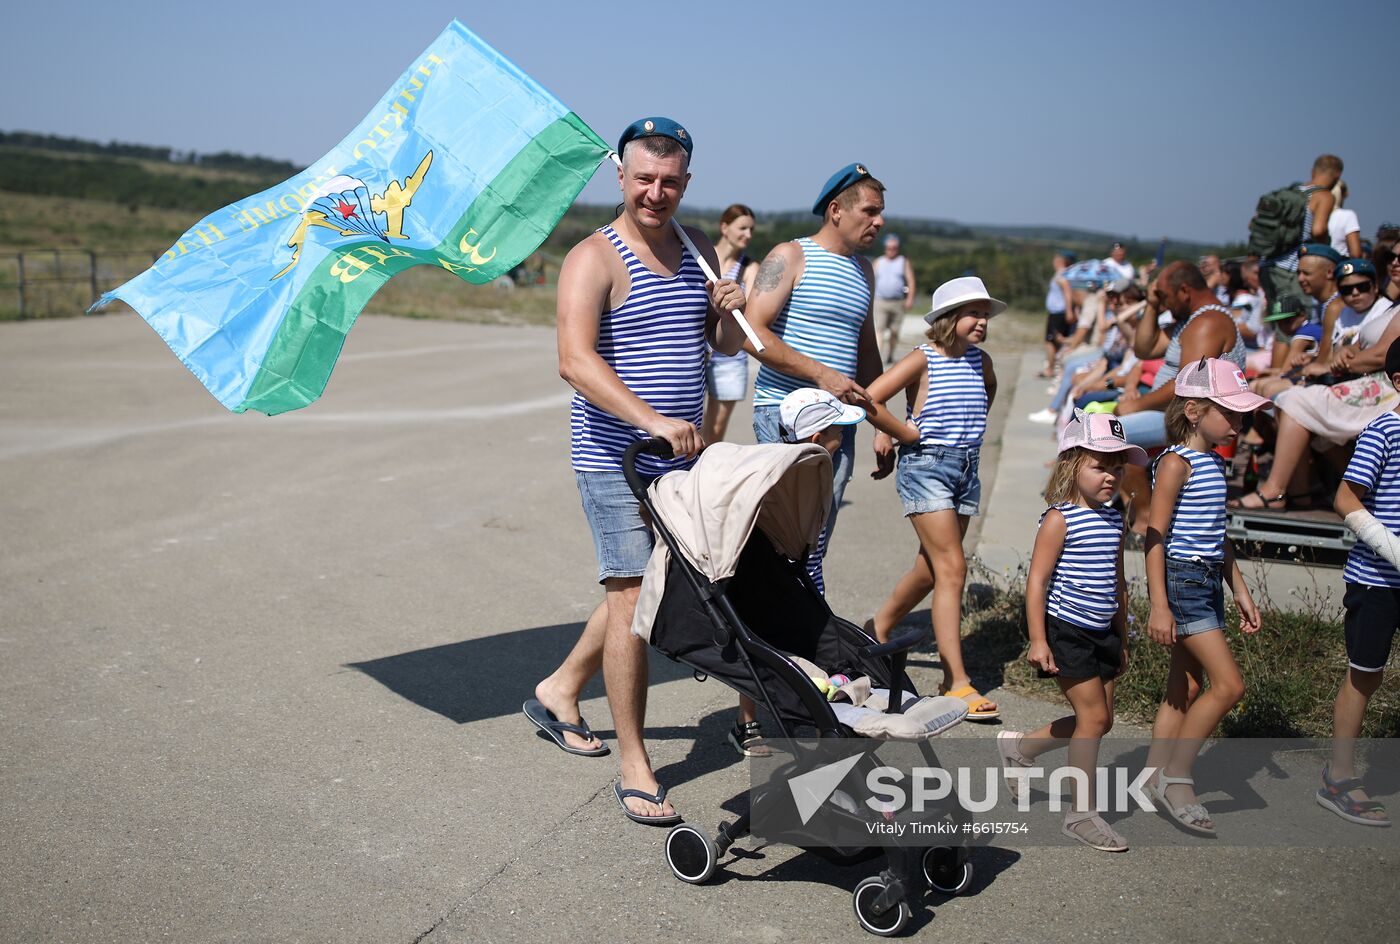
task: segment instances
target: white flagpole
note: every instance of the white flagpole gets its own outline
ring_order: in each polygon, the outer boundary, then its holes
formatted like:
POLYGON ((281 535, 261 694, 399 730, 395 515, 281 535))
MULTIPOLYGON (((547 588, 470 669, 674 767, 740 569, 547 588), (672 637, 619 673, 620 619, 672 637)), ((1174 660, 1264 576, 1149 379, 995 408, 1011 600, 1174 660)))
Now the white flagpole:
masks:
MULTIPOLYGON (((672 216, 672 225, 683 244, 695 258, 705 275, 711 282, 718 282, 720 278, 701 254, 681 224, 672 216)), ((766 348, 745 318, 741 310, 735 309, 730 312, 756 351, 761 354, 766 348)), ((621 168, 621 158, 614 152, 610 152, 609 157, 621 168)))

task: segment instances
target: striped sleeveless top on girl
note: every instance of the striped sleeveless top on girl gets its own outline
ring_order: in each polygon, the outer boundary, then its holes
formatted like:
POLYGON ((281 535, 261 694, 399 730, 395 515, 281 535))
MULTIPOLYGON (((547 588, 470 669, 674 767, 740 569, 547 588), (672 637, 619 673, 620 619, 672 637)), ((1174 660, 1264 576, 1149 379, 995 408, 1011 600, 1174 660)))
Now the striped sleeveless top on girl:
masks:
POLYGON ((979 348, 971 345, 963 356, 954 358, 939 353, 927 344, 921 346, 927 365, 927 393, 915 422, 921 432, 920 443, 968 448, 980 447, 985 431, 989 406, 983 371, 983 355, 979 348))
MULTIPOLYGON (((662 277, 649 270, 629 249, 610 225, 600 230, 621 256, 630 276, 630 291, 622 306, 601 313, 596 351, 629 389, 663 415, 700 426, 703 417, 706 322, 709 305, 704 273, 688 250, 682 249, 682 262, 675 277, 662 277)), ((575 471, 620 471, 622 453, 630 443, 646 437, 646 433, 597 407, 576 392, 571 405, 572 464, 575 471)), ((664 460, 645 455, 638 457, 637 469, 645 475, 655 475, 691 464, 687 459, 664 460)))
MULTIPOLYGON (((773 321, 770 329, 793 349, 850 378, 855 379, 859 337, 870 308, 871 298, 870 286, 857 259, 827 251, 810 238, 796 240, 804 255, 804 269, 784 309, 773 321)), ((764 364, 760 367, 755 382, 754 406, 778 406, 789 392, 811 385, 808 381, 781 373, 764 364)))
MULTIPOLYGON (((718 364, 727 363, 747 363, 747 353, 742 349, 732 355, 724 355, 711 350, 710 357, 713 362, 718 364)), ((752 260, 742 253, 734 264, 722 274, 722 278, 738 281, 744 268, 752 260)))
MULTIPOLYGON (((1167 452, 1174 453, 1190 463, 1190 473, 1179 494, 1165 541, 1165 553, 1168 558, 1209 562, 1223 562, 1226 521, 1226 480, 1224 460, 1215 452, 1201 452, 1179 444, 1170 446, 1167 452)), ((1156 463, 1153 464, 1153 476, 1155 488, 1156 463)))
POLYGON ((1049 583, 1047 597, 1047 614, 1092 631, 1108 631, 1118 611, 1118 565, 1123 536, 1122 516, 1108 505, 1090 509, 1067 501, 1051 506, 1063 515, 1067 529, 1063 549, 1049 583))

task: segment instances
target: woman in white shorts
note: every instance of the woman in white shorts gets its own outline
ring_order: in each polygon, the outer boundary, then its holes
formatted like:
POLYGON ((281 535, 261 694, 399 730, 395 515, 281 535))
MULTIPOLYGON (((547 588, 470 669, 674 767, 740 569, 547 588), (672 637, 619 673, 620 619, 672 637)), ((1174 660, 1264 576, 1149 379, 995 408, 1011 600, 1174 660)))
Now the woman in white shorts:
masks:
MULTIPOLYGON (((736 402, 746 398, 748 382, 748 355, 742 350, 731 357, 712 352, 707 366, 707 399, 701 436, 707 444, 723 440, 736 402)), ((715 245, 722 277, 739 281, 744 287, 746 293, 751 292, 759 263, 743 253, 751 241, 755 219, 753 209, 737 203, 728 207, 720 217, 719 235, 715 245)))

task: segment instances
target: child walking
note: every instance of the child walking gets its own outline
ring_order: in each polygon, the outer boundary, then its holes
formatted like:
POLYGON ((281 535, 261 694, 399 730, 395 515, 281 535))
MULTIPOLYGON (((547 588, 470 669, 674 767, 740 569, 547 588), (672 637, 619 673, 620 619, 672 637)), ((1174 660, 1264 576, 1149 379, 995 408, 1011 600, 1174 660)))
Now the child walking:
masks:
MULTIPOLYGON (((1373 420, 1360 434, 1333 505, 1359 539, 1349 553, 1343 576, 1346 587, 1344 629, 1348 666, 1334 703, 1332 758, 1322 771, 1323 786, 1316 795, 1319 804, 1350 822, 1377 828, 1391 825, 1384 804, 1370 798, 1355 770, 1355 739, 1360 736, 1367 704, 1381 684, 1400 618, 1400 489, 1400 407, 1373 420)), ((1392 384, 1400 390, 1400 339, 1388 347, 1384 369, 1392 384)))
MULTIPOLYGON (((1122 516, 1110 506, 1119 486, 1125 462, 1146 466, 1146 451, 1124 441, 1121 423, 1107 414, 1086 414, 1077 409, 1059 437, 1059 454, 1045 494, 1047 505, 1034 542, 1026 592, 1026 615, 1030 639, 1028 661, 1044 674, 1055 677, 1074 712, 1028 734, 1001 732, 996 736, 1003 767, 1031 767, 1037 755, 1067 745, 1070 765, 1084 772, 1084 781, 1073 785, 1073 804, 1065 816, 1062 833, 1099 851, 1126 852, 1129 844, 1097 814, 1094 791, 1099 741, 1112 728, 1115 679, 1126 670, 1128 655, 1125 584, 1122 561, 1124 531, 1122 516)), ((1014 796, 1017 781, 1007 778, 1014 796)))
POLYGON ((979 451, 997 384, 991 360, 977 345, 986 338, 988 320, 1006 309, 1006 304, 989 296, 980 278, 966 277, 945 282, 934 292, 932 309, 925 317, 930 343, 918 347, 866 388, 873 405, 870 422, 900 442, 896 483, 903 506, 919 540, 919 554, 867 626, 881 642, 886 641, 894 627, 932 591, 931 617, 943 674, 940 692, 966 700, 969 720, 986 721, 999 717, 998 706, 975 689, 963 664, 960 641, 961 602, 966 571, 962 542, 971 516, 978 514, 980 496, 979 451), (908 419, 901 423, 884 405, 900 390, 911 391, 908 419))
POLYGON ((1155 462, 1145 557, 1151 611, 1147 630, 1151 639, 1172 649, 1165 697, 1154 722, 1147 766, 1157 770, 1149 784, 1163 811, 1188 831, 1214 835, 1214 823, 1196 797, 1191 770, 1204 741, 1244 695, 1244 682, 1224 635, 1223 578, 1229 582, 1240 615, 1240 629, 1248 635, 1259 631, 1259 615, 1226 537, 1226 480, 1224 460, 1212 450, 1239 434, 1244 414, 1268 405, 1269 401, 1251 392, 1241 372, 1227 360, 1205 358, 1184 368, 1176 379, 1175 396, 1165 412, 1166 431, 1172 444, 1155 462))

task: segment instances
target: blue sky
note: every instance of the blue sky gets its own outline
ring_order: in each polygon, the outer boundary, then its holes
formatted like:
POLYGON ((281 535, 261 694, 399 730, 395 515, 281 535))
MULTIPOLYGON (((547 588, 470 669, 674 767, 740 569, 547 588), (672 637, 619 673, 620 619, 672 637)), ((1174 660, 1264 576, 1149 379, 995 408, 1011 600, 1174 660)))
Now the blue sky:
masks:
MULTIPOLYGON (((716 207, 742 200, 762 211, 807 207, 826 176, 848 161, 862 160, 887 184, 890 213, 992 223, 1060 224, 1129 234, 1215 240, 1241 240, 1258 194, 1307 175, 1313 157, 1327 150, 1341 155, 1364 233, 1400 216, 1393 52, 1400 35, 1400 2, 1190 2, 1108 6, 1073 3, 756 2, 712 4, 535 2, 482 5, 425 1, 397 4, 305 0, 110 4, 47 0, 9 10, 0 44, 0 127, 209 151, 232 150, 310 162, 338 142, 454 15, 554 92, 609 141, 636 116, 667 113, 689 126, 697 143, 688 203, 716 207)), ((616 184, 605 166, 582 196, 590 202, 612 202, 616 184)))

